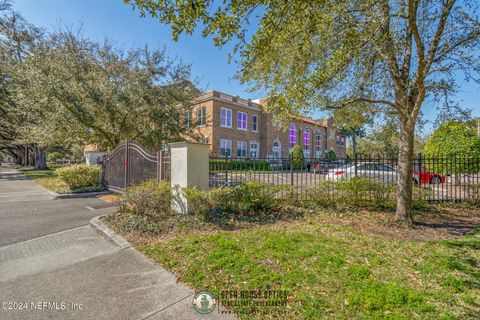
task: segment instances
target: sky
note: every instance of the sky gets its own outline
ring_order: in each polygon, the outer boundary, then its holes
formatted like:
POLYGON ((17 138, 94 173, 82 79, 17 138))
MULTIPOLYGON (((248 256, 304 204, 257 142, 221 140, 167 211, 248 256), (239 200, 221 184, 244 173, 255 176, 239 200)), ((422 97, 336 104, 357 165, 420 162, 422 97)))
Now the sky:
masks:
MULTIPOLYGON (((170 56, 180 59, 184 62, 192 65, 192 76, 199 81, 199 88, 204 91, 215 90, 242 97, 254 99, 259 98, 262 94, 248 92, 248 87, 233 79, 236 69, 236 65, 228 62, 227 57, 231 49, 230 45, 220 49, 214 46, 212 40, 201 36, 198 32, 192 36, 182 35, 177 42, 173 41, 170 28, 149 17, 145 18, 140 17, 138 11, 134 11, 121 0, 14 0, 13 5, 14 9, 18 11, 31 23, 48 31, 54 31, 61 26, 80 27, 84 35, 93 40, 101 41, 106 37, 116 42, 119 46, 132 47, 141 47, 146 44, 151 48, 166 48, 170 56)), ((460 76, 458 80, 462 84, 458 93, 454 98, 460 106, 474 109, 473 115, 480 118, 480 87, 470 83, 463 83, 460 76)), ((429 121, 424 128, 424 135, 432 130, 432 123, 436 117, 436 106, 428 102, 423 105, 424 118, 429 121)), ((316 113, 312 117, 320 117, 322 113, 316 113)))

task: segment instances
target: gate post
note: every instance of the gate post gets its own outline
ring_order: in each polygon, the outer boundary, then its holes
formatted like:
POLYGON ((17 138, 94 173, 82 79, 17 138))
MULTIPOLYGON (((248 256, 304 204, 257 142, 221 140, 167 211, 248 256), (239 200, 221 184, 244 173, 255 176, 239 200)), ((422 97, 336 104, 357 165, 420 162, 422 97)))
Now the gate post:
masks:
POLYGON ((178 213, 185 214, 189 213, 191 209, 188 204, 182 188, 189 188, 194 187, 200 190, 208 190, 209 186, 209 145, 189 142, 178 142, 169 144, 171 149, 171 153, 170 157, 171 161, 171 184, 173 196, 172 207, 178 213))
POLYGON ((124 164, 125 168, 124 187, 125 190, 124 191, 126 192, 129 185, 129 170, 130 166, 129 155, 129 140, 126 140, 125 143, 125 162, 124 164))
POLYGON ((158 150, 156 155, 157 161, 157 182, 158 182, 162 181, 163 177, 163 152, 161 149, 159 152, 158 150))
POLYGON ((106 187, 106 183, 105 179, 106 173, 106 163, 107 155, 104 154, 102 157, 101 169, 100 174, 100 183, 105 187, 106 187))

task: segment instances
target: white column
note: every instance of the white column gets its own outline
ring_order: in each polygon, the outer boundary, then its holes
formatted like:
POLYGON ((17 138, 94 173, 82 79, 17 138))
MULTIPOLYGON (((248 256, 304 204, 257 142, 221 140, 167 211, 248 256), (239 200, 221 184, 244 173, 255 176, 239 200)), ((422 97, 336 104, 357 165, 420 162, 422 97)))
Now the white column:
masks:
POLYGON ((171 151, 171 185, 174 198, 172 205, 175 211, 179 213, 185 214, 189 213, 189 206, 181 188, 190 188, 194 187, 200 190, 208 190, 209 186, 209 153, 209 145, 189 142, 178 142, 169 144, 171 151))

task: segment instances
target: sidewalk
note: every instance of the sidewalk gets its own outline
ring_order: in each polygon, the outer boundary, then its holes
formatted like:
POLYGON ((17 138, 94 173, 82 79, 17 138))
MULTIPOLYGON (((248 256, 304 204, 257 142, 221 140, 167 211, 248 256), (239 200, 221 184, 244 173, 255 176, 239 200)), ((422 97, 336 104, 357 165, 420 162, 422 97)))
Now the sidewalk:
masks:
POLYGON ((214 312, 207 315, 201 315, 192 309, 192 302, 194 291, 176 282, 174 275, 160 267, 132 248, 122 250, 96 234, 89 226, 85 226, 6 247, 0 248, 0 269, 3 273, 0 277, 0 301, 36 303, 41 302, 63 304, 70 306, 80 306, 77 310, 68 309, 64 310, 34 310, 30 307, 25 310, 0 310, 0 319, 20 319, 24 320, 35 319, 127 319, 234 319, 232 315, 226 316, 214 312))
POLYGON ((222 315, 214 312, 206 315, 199 314, 192 307, 194 291, 177 282, 174 275, 154 263, 134 249, 121 247, 99 235, 88 224, 92 215, 104 214, 105 210, 92 211, 85 208, 86 204, 90 204, 99 199, 76 199, 50 200, 48 192, 35 183, 28 180, 16 170, 0 168, 0 217, 2 221, 0 228, 0 243, 9 243, 0 247, 0 320, 73 319, 131 320, 142 319, 234 319, 233 315, 222 315), (17 240, 26 237, 29 241, 17 240))

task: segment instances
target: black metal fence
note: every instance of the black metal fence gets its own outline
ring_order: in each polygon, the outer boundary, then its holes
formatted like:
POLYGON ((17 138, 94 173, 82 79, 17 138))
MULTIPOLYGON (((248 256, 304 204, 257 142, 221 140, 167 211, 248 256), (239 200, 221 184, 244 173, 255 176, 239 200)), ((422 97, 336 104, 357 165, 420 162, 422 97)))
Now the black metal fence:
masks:
POLYGON ((108 190, 116 192, 125 192, 128 187, 138 184, 143 181, 155 179, 158 181, 163 180, 170 180, 170 155, 168 149, 163 148, 155 153, 144 148, 137 142, 128 140, 120 144, 111 152, 104 156, 102 163, 102 182, 108 190))
MULTIPOLYGON (((358 156, 356 160, 344 159, 327 159, 309 158, 301 159, 283 158, 275 159, 269 158, 253 159, 218 156, 210 156, 209 167, 209 182, 211 188, 226 186, 234 186, 246 181, 254 181, 279 187, 279 196, 292 196, 300 200, 305 200, 351 196, 366 200, 381 201, 394 199, 398 177, 398 157, 372 156, 358 156)), ((417 155, 411 164, 413 170, 412 177, 415 198, 431 201, 468 201, 480 202, 480 156, 476 155, 450 156, 431 156, 417 155)))

